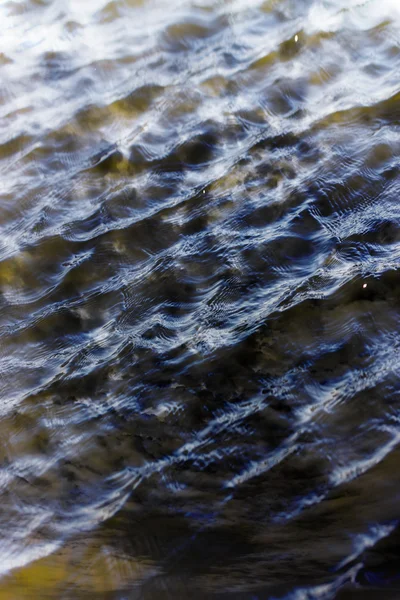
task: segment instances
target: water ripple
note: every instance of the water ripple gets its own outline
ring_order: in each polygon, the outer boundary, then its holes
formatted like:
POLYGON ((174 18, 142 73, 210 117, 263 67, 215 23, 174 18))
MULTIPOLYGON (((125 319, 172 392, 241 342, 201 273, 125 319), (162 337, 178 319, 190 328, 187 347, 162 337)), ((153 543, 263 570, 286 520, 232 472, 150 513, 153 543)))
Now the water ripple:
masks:
POLYGON ((213 1, 115 0, 6 2, 0 3, 2 25, 0 113, 0 211, 0 435, 0 491, 2 498, 0 593, 9 598, 22 595, 81 598, 109 593, 116 597, 175 598, 345 598, 398 586, 395 569, 398 522, 399 370, 398 366, 400 231, 399 223, 400 13, 397 0, 294 2, 289 0, 213 1))

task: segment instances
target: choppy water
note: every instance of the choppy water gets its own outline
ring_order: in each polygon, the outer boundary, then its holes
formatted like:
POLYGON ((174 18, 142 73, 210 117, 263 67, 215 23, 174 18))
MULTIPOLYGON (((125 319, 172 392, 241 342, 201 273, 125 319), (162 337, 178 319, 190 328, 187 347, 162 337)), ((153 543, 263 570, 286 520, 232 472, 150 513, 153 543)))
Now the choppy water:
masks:
POLYGON ((400 4, 398 0, 116 0, 8 0, 0 2, 0 169, 1 173, 0 244, 0 491, 0 598, 233 599, 339 600, 400 597, 399 539, 400 347, 399 329, 400 265, 400 4))

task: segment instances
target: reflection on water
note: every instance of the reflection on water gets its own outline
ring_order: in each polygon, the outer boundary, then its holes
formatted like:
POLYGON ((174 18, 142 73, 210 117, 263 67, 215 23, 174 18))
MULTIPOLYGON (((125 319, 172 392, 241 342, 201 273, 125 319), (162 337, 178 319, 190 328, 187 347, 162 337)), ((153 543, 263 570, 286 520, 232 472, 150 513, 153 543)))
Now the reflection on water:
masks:
POLYGON ((0 456, 0 598, 204 599, 209 598, 302 600, 400 597, 399 541, 400 343, 399 330, 400 260, 399 181, 400 121, 400 5, 398 0, 100 0, 1 0, 0 169, 1 173, 0 268, 0 456))

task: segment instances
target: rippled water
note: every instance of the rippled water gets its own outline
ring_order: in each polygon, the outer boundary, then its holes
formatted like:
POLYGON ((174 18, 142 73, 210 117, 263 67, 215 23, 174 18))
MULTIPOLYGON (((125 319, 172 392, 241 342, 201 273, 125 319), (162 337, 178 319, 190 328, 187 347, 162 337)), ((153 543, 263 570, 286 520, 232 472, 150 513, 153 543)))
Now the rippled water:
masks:
POLYGON ((303 600, 400 598, 400 476, 398 467, 400 434, 400 274, 399 152, 400 148, 400 4, 398 0, 101 0, 3 0, 0 4, 0 169, 1 173, 0 246, 0 454, 0 598, 204 599, 209 598, 303 600))

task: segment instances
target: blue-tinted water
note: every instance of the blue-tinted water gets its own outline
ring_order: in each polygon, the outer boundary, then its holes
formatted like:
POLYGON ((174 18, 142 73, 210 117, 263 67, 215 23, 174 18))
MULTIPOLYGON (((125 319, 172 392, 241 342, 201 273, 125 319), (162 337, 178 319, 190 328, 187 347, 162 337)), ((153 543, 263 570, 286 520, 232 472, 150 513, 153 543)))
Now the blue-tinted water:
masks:
POLYGON ((400 97, 400 5, 398 0, 115 0, 4 0, 0 2, 0 175, 0 461, 0 598, 209 599, 339 600, 399 597, 400 393, 399 373, 400 221, 399 203, 400 97))

